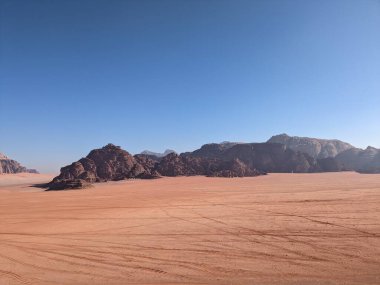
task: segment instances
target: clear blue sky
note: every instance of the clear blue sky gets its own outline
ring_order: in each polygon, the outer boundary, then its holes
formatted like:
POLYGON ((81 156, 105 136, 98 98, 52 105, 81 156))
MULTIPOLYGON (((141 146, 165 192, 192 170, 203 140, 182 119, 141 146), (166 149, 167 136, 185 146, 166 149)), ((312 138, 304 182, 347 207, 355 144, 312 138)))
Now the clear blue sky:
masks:
POLYGON ((112 142, 135 154, 145 149, 156 151, 172 148, 180 152, 197 148, 204 143, 228 140, 254 142, 267 140, 271 135, 285 132, 292 135, 342 139, 360 147, 380 145, 380 0, 265 1, 225 1, 207 0, 197 1, 51 0, 0 0, 0 151, 30 167, 46 172, 57 172, 60 167, 84 156, 92 149, 112 142))

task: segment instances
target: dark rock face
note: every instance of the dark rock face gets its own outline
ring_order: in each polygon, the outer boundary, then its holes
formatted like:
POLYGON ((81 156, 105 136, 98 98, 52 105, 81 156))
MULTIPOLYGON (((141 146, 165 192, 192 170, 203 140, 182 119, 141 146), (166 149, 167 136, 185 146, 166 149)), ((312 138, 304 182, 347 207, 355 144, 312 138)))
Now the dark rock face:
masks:
POLYGON ((320 172, 336 172, 344 170, 344 169, 341 163, 336 159, 332 157, 328 157, 326 158, 317 160, 320 172))
POLYGON ((6 156, 4 154, 0 153, 0 174, 7 173, 5 174, 20 173, 38 173, 38 171, 34 169, 28 169, 20 164, 20 163, 14 160, 10 159, 6 156))
POLYGON ((350 149, 339 154, 335 157, 337 161, 341 164, 344 170, 353 170, 357 171, 361 173, 380 173, 380 150, 372 147, 367 147, 365 150, 357 148, 350 149))
POLYGON ((360 173, 376 174, 380 173, 380 150, 379 153, 373 157, 369 163, 362 168, 357 170, 360 173))
POLYGON ((158 172, 165 176, 181 176, 200 175, 204 175, 209 162, 200 158, 181 156, 173 153, 164 157, 157 166, 158 172))
POLYGON ((308 154, 294 151, 281 144, 273 143, 248 143, 244 144, 237 144, 226 149, 215 144, 211 144, 203 146, 198 150, 191 153, 185 153, 184 156, 192 156, 206 158, 213 158, 228 161, 232 161, 236 158, 252 169, 257 169, 266 172, 311 172, 322 171, 317 161, 308 154))
POLYGON ((245 177, 262 175, 266 175, 266 173, 265 172, 250 168, 243 162, 238 159, 235 159, 221 163, 219 169, 209 173, 207 176, 220 177, 245 177))
POLYGON ((101 182, 111 180, 115 181, 130 178, 155 178, 157 173, 152 173, 148 165, 146 166, 139 163, 131 154, 117 146, 109 144, 100 149, 96 149, 90 152, 88 156, 61 169, 60 175, 54 178, 47 186, 51 189, 67 189, 80 188, 84 182, 88 183, 101 182), (74 187, 71 185, 77 185, 74 187))
POLYGON ((338 154, 349 149, 353 149, 353 146, 347 143, 337 140, 331 140, 311 138, 305 137, 289 136, 286 134, 282 134, 280 135, 273 136, 267 141, 270 143, 280 143, 285 145, 292 150, 301 152, 309 154, 312 157, 316 159, 321 159, 329 157, 334 157, 338 154))
POLYGON ((188 155, 169 154, 161 160, 157 167, 158 172, 165 176, 183 176, 202 175, 220 177, 232 177, 255 176, 266 174, 262 171, 259 171, 253 168, 251 168, 243 162, 237 159, 228 160, 224 160, 217 158, 211 158, 199 157, 188 155))

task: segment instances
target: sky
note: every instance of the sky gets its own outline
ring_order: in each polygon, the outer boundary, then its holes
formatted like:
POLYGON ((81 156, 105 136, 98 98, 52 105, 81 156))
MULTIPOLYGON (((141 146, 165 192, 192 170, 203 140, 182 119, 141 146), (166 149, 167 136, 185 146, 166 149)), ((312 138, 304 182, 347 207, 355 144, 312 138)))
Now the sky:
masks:
POLYGON ((89 151, 111 142, 133 153, 138 153, 146 149, 161 152, 168 148, 181 152, 195 150, 205 143, 226 141, 261 142, 276 134, 285 133, 291 135, 341 139, 359 147, 380 146, 380 0, 322 0, 318 1, 296 0, 229 0, 174 0, 131 1, 123 0, 0 0, 0 151, 30 168, 36 168, 42 172, 57 173, 61 167, 87 155, 89 151))

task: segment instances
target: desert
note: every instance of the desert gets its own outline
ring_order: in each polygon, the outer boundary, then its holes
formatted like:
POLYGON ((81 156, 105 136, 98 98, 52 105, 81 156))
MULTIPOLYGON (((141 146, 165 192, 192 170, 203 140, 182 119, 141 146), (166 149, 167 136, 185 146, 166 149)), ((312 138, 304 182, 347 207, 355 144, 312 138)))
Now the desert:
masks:
POLYGON ((53 176, 29 173, 0 175, 0 269, 0 284, 232 284, 380 284, 380 174, 360 174, 353 172, 334 173, 270 174, 263 176, 239 178, 218 178, 198 176, 188 177, 168 177, 151 180, 132 179, 118 182, 97 183, 89 189, 50 192, 31 186, 36 183, 48 182, 53 176))
POLYGON ((328 285, 380 285, 380 0, 347 1, 277 0, 75 0, 0 0, 0 285, 328 285))

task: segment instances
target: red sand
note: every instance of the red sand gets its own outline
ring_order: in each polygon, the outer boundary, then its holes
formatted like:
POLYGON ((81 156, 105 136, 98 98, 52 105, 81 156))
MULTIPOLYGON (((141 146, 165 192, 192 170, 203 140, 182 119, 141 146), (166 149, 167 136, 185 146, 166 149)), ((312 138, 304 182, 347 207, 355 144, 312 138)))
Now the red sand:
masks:
POLYGON ((197 177, 167 178, 156 180, 138 180, 97 184, 94 188, 74 191, 44 192, 36 188, 29 188, 30 184, 49 180, 50 176, 26 175, 0 175, 0 284, 245 284, 380 284, 380 175, 362 175, 354 173, 327 173, 323 174, 272 174, 262 177, 233 179, 197 177))

